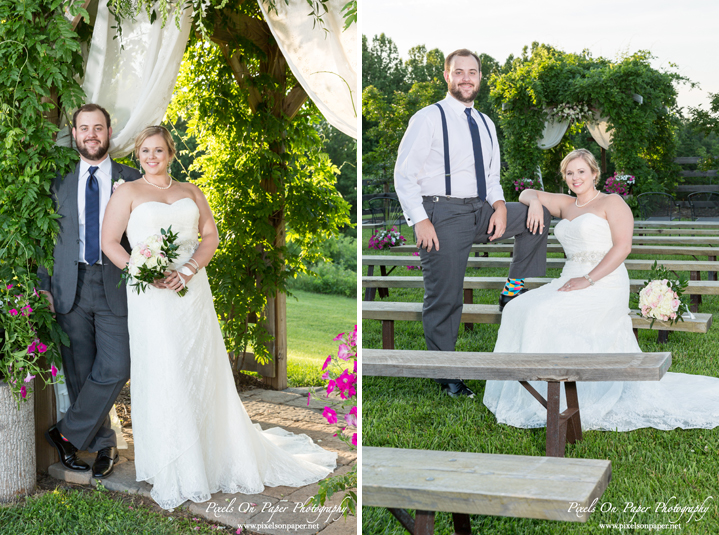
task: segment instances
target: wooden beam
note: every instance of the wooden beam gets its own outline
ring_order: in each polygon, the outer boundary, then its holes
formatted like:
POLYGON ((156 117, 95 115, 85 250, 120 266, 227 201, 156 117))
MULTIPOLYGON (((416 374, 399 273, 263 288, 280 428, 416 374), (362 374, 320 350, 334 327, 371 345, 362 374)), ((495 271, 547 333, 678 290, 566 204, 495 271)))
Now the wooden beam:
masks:
POLYGON ((225 44, 219 44, 220 48, 226 61, 233 72, 237 85, 248 91, 248 103, 253 113, 257 111, 258 106, 262 99, 260 94, 253 82, 253 79, 245 63, 242 59, 242 55, 238 52, 230 55, 229 45, 225 44))
POLYGON ((222 16, 218 16, 216 21, 211 40, 219 44, 228 44, 238 42, 238 38, 249 40, 266 54, 270 54, 270 44, 271 30, 264 20, 252 18, 246 15, 241 15, 226 9, 222 16), (223 22, 228 23, 223 26, 223 22))
POLYGON ((307 94, 301 86, 302 85, 296 84, 288 95, 284 98, 282 106, 284 115, 288 116, 288 120, 292 120, 296 115, 308 98, 307 94))

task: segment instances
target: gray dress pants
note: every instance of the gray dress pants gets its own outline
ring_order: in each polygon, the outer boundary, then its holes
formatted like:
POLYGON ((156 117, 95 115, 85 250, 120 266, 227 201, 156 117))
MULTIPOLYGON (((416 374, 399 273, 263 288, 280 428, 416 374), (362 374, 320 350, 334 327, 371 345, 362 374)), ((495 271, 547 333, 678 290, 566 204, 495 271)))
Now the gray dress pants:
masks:
MULTIPOLYGON (((463 303, 463 284, 472 243, 488 243, 490 235, 487 231, 490 219, 494 212, 489 204, 476 198, 465 199, 441 197, 424 197, 424 208, 437 233, 440 249, 428 252, 424 249, 420 249, 425 289, 422 318, 427 350, 454 351, 460 323, 463 303)), ((527 206, 520 203, 507 203, 507 228, 500 239, 515 237, 512 262, 509 271, 509 277, 516 278, 545 276, 546 270, 546 246, 551 215, 544 208, 545 224, 543 233, 532 234, 526 227, 527 206)), ((439 383, 451 382, 440 378, 439 383)))
POLYGON ((109 412, 119 393, 130 377, 129 337, 126 317, 115 316, 110 309, 105 295, 101 265, 90 266, 79 266, 76 296, 72 309, 66 314, 57 314, 57 321, 70 338, 70 347, 62 347, 63 369, 71 403, 71 407, 57 425, 60 432, 79 450, 96 451, 109 446, 116 446, 116 437, 110 423, 109 412))

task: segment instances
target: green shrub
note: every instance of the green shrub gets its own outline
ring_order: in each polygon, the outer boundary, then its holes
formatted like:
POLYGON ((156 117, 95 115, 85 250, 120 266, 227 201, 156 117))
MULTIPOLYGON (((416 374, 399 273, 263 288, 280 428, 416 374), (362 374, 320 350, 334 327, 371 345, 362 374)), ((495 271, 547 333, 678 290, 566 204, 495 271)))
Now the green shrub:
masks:
POLYGON ((315 293, 341 295, 348 297, 355 298, 357 294, 357 276, 356 272, 344 268, 340 265, 332 263, 324 263, 317 265, 311 269, 311 274, 301 274, 288 285, 291 290, 301 290, 315 293))

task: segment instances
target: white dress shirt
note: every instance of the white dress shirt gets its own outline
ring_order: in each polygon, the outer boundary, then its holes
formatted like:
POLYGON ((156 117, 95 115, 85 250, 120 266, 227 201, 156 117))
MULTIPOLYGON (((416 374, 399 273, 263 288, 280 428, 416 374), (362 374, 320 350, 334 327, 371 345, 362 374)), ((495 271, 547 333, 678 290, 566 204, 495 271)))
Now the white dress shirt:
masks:
MULTIPOLYGON (((399 147, 395 168, 395 188, 407 222, 411 226, 427 218, 422 202, 422 196, 446 196, 443 135, 440 110, 433 104, 417 112, 411 119, 399 147)), ((467 117, 465 113, 466 106, 449 94, 440 102, 446 117, 449 143, 451 182, 451 197, 465 198, 478 197, 473 145, 467 117)), ((491 138, 478 111, 472 107, 472 115, 478 125, 485 171, 487 202, 492 205, 499 200, 505 201, 500 184, 500 153, 495 124, 488 117, 484 116, 491 133, 491 138)))
MULTIPOLYGON (((85 264, 85 210, 86 186, 89 175, 89 168, 91 165, 81 159, 78 180, 78 213, 79 235, 79 261, 85 264)), ((95 173, 99 188, 100 214, 100 224, 99 228, 101 236, 102 230, 102 222, 104 217, 105 209, 109 201, 111 193, 112 162, 108 155, 99 165, 95 173)), ((102 264, 102 253, 98 262, 102 264)))

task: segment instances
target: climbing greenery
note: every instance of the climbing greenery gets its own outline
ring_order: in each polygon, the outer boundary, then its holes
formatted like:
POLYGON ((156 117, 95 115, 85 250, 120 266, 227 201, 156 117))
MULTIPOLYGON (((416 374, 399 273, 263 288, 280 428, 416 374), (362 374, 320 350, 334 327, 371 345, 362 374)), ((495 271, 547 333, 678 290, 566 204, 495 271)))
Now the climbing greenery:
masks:
MULTIPOLYGON (((205 41, 198 41, 188 47, 178 78, 178 88, 168 110, 167 120, 172 121, 182 118, 187 121, 187 132, 198 140, 198 155, 191 169, 199 171, 201 178, 196 182, 206 195, 214 213, 220 234, 220 245, 208 269, 217 311, 220 317, 228 351, 238 356, 250 345, 261 361, 269 358, 267 333, 259 323, 251 323, 250 318, 262 315, 268 297, 286 291, 287 282, 321 258, 320 244, 349 223, 349 205, 337 192, 335 185, 337 169, 322 151, 322 141, 314 125, 321 118, 314 105, 305 104, 293 121, 272 113, 272 106, 261 105, 254 113, 248 103, 249 91, 238 85, 219 47, 205 41), (284 218, 291 247, 276 241, 277 218, 284 218)), ((269 76, 257 76, 252 91, 271 92, 278 89, 276 80, 269 76)), ((246 58, 252 58, 252 51, 248 48, 246 58)))
MULTIPOLYGON (((509 164, 507 178, 510 182, 523 177, 533 178, 545 158, 544 151, 537 146, 550 110, 562 104, 583 104, 607 117, 613 137, 609 151, 616 168, 637 177, 636 194, 645 191, 671 191, 679 179, 679 168, 673 163, 676 153, 676 133, 679 123, 675 83, 689 81, 676 73, 659 71, 651 67, 650 62, 653 57, 648 51, 640 51, 613 62, 603 58, 593 58, 588 51, 578 54, 570 54, 536 42, 521 57, 513 59, 511 68, 491 76, 491 102, 500 111, 500 125, 504 134, 503 157, 509 164), (633 98, 634 94, 641 95, 643 102, 638 104, 633 98)), ((579 130, 585 124, 579 121, 573 126, 579 130)))

